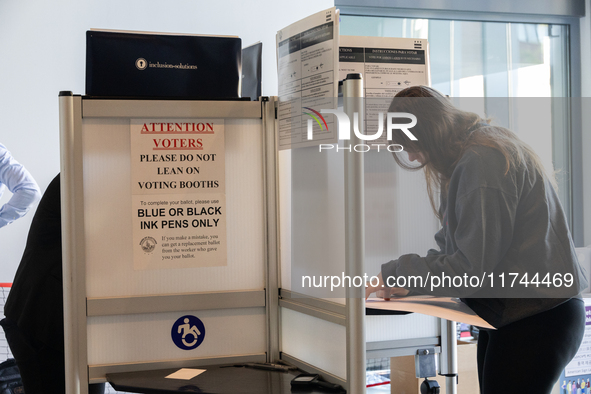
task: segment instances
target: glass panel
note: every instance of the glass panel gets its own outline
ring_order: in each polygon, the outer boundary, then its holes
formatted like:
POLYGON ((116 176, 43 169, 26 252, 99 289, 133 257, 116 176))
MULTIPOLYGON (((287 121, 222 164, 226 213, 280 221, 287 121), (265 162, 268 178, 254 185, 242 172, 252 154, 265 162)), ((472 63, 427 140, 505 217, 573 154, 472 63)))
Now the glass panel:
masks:
POLYGON ((340 29, 341 35, 404 37, 409 38, 428 38, 430 47, 431 75, 432 87, 452 97, 485 97, 485 101, 473 100, 484 105, 470 110, 493 119, 495 123, 514 131, 537 151, 548 171, 557 173, 560 199, 571 222, 570 145, 570 108, 567 100, 540 100, 540 107, 533 113, 522 108, 519 103, 524 101, 493 100, 494 97, 568 97, 568 27, 564 25, 440 20, 354 16, 342 15, 340 29), (541 128, 531 127, 534 120, 541 128))

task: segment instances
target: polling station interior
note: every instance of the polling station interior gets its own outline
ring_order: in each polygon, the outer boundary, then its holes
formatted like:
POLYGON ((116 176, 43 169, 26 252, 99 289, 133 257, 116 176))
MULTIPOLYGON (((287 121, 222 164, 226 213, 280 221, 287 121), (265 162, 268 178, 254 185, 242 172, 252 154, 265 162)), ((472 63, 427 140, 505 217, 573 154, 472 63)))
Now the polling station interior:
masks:
MULTIPOLYGON (((0 2, 0 91, 1 142, 35 179, 42 194, 56 175, 61 173, 61 203, 65 378, 66 393, 87 394, 90 384, 106 383, 104 392, 307 393, 479 393, 476 352, 479 327, 494 328, 457 298, 365 299, 365 282, 387 262, 409 252, 423 255, 437 246, 434 237, 441 225, 430 204, 423 172, 402 170, 391 157, 400 149, 386 139, 386 132, 411 134, 385 114, 394 94, 413 85, 431 86, 452 102, 512 130, 538 153, 547 172, 556 174, 557 188, 580 263, 589 279, 591 266, 591 140, 591 18, 591 0, 537 1, 357 1, 353 0, 224 2, 99 1, 27 4, 11 0, 0 2), (370 142, 356 128, 380 131, 370 142)), ((26 215, 0 229, 2 307, 10 293, 36 209, 36 202, 26 215)), ((591 325, 580 348, 554 385, 552 393, 588 392, 591 375, 591 325)), ((0 331, 0 362, 14 357, 4 335, 0 331)), ((590 315, 591 296, 587 287, 581 296, 590 315)), ((13 197, 7 190, 0 197, 0 207, 13 197)))

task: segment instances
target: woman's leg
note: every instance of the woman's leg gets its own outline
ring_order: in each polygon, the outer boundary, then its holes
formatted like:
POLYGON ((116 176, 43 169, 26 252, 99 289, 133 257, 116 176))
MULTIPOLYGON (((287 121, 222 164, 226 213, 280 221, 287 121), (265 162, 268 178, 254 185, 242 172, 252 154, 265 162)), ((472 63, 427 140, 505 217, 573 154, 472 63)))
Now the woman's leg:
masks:
MULTIPOLYGON (((582 341, 585 324, 585 313, 583 301, 577 299, 572 299, 554 308, 510 324, 497 330, 488 330, 488 340, 482 354, 478 355, 479 367, 483 371, 479 374, 481 394, 514 393, 534 392, 539 394, 550 393, 561 372, 574 356, 582 341)), ((479 353, 481 347, 479 342, 479 353)))

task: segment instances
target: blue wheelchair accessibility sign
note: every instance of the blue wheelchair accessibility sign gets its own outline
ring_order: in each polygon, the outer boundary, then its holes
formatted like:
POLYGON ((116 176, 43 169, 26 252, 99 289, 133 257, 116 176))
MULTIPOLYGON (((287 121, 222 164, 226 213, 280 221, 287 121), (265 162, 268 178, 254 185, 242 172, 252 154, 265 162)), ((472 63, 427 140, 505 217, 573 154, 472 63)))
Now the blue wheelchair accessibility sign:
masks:
POLYGON ((176 346, 184 350, 191 350, 200 346, 204 339, 205 335, 205 327, 202 321, 197 317, 190 315, 185 315, 176 320, 172 327, 171 334, 172 339, 176 346))

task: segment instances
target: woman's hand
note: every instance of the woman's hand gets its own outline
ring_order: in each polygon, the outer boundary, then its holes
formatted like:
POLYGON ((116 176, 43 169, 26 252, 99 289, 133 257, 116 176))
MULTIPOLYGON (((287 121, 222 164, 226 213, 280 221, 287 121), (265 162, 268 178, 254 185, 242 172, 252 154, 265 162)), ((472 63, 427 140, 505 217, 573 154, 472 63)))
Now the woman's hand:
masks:
POLYGON ((366 295, 365 293, 366 300, 372 293, 376 293, 376 297, 381 298, 387 301, 390 300, 391 296, 405 296, 410 292, 403 288, 396 287, 390 288, 384 286, 384 283, 381 272, 377 276, 378 280, 378 284, 375 286, 373 286, 369 283, 366 284, 366 295))
POLYGON ((366 300, 372 293, 376 293, 376 297, 378 297, 385 298, 383 297, 384 289, 384 283, 381 272, 377 275, 378 280, 378 284, 375 286, 371 285, 372 281, 370 281, 366 283, 365 296, 366 300))

